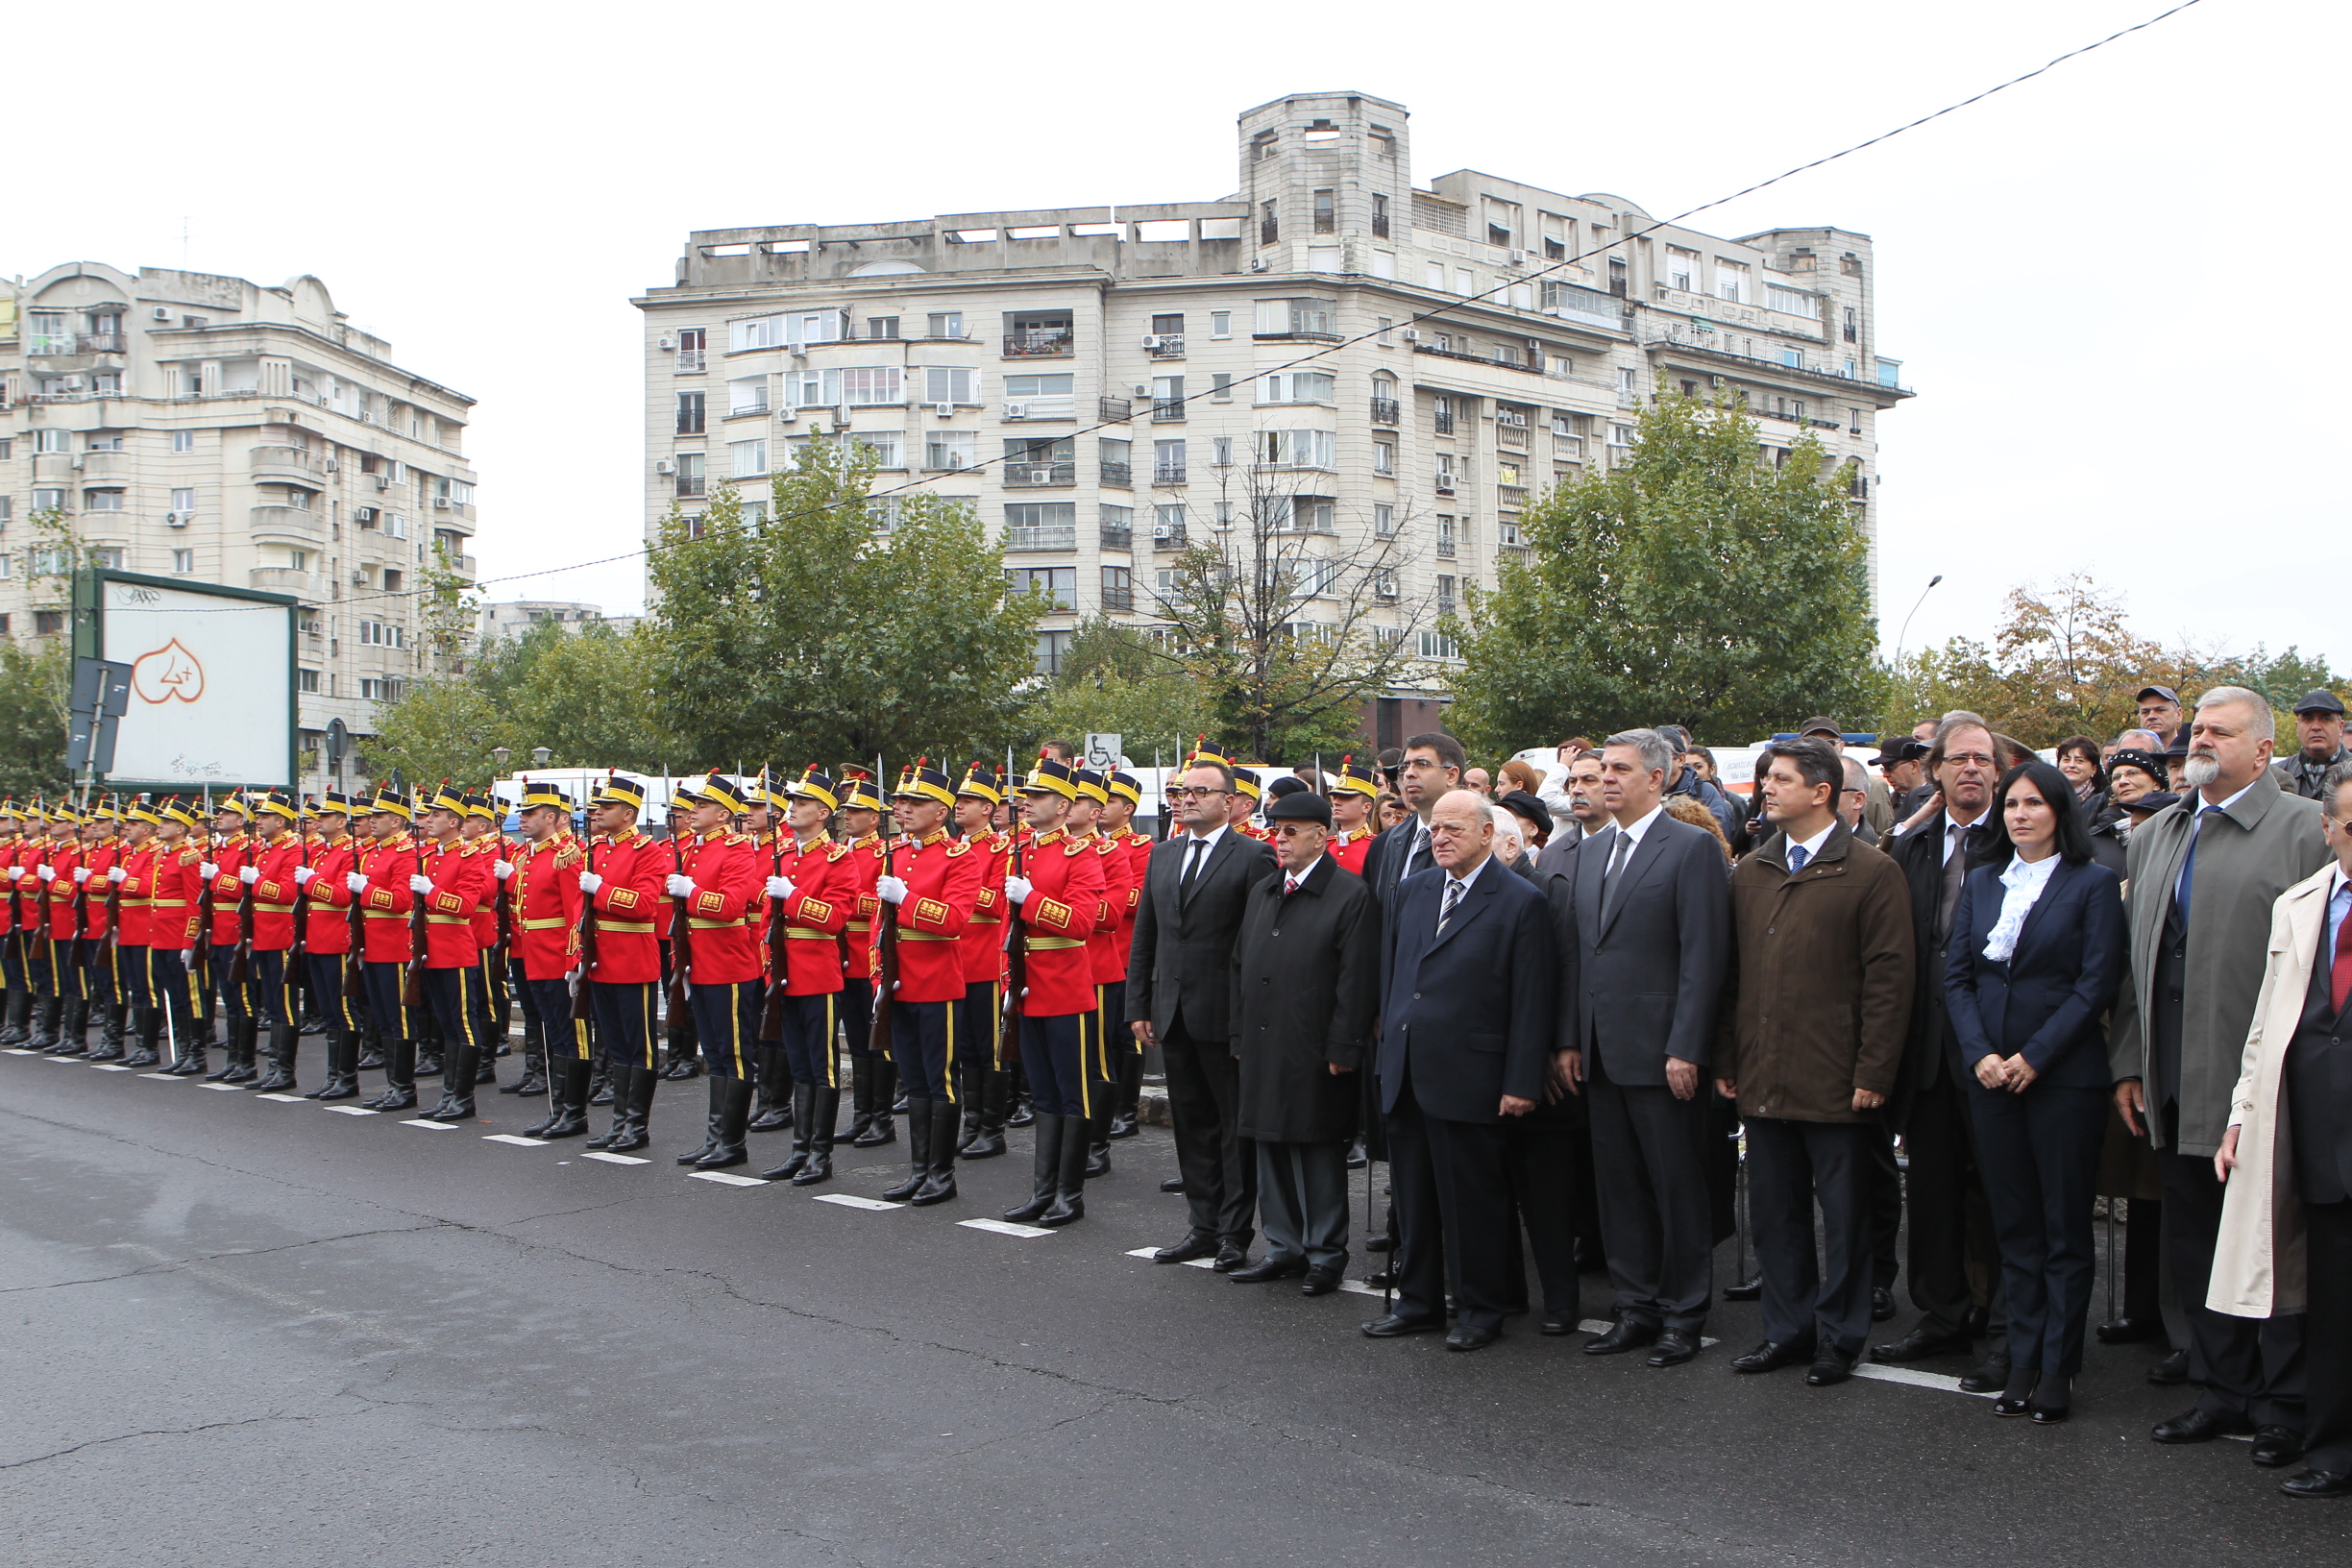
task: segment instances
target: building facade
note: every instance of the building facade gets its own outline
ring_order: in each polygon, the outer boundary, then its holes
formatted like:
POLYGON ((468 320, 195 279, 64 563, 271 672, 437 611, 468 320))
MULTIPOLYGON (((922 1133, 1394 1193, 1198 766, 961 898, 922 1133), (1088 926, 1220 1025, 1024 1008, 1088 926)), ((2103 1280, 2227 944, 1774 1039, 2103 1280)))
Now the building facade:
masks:
POLYGON ((1051 670, 1079 620, 1096 614, 1145 624, 1176 552, 1258 507, 1356 559, 1365 539, 1402 539, 1384 631, 1439 662, 1455 655, 1434 621, 1521 545, 1520 511, 1549 486, 1630 456, 1635 411, 1658 390, 1737 393, 1760 423, 1767 460, 1779 460, 1807 432, 1827 450, 1876 556, 1875 416, 1905 397, 1897 361, 1877 355, 1871 240, 1835 228, 1775 230, 1730 239, 1667 226, 1614 194, 1570 195, 1465 169, 1414 185, 1405 107, 1360 93, 1297 93, 1238 116, 1239 188, 1224 201, 963 214, 852 226, 778 225, 692 233, 673 283, 635 300, 644 316, 647 532, 731 483, 754 501, 801 442, 845 436, 875 451, 878 490, 908 484, 972 502, 1004 539, 1016 582, 1045 584, 1061 610, 1039 630, 1039 669, 1051 670))
POLYGON ((397 366, 386 342, 348 324, 322 282, 306 275, 275 287, 216 274, 69 262, 9 286, 0 319, 0 633, 50 637, 65 629, 72 556, 134 573, 290 594, 302 603, 297 649, 303 789, 330 787, 320 738, 337 717, 363 746, 381 705, 430 666, 427 635, 413 597, 428 570, 474 577, 475 477, 462 453, 473 400, 397 366))
POLYGON ((607 617, 600 605, 583 601, 514 600, 482 603, 479 608, 477 636, 482 646, 501 639, 523 636, 535 625, 553 622, 575 636, 591 625, 602 625, 625 635, 636 625, 636 616, 607 617))

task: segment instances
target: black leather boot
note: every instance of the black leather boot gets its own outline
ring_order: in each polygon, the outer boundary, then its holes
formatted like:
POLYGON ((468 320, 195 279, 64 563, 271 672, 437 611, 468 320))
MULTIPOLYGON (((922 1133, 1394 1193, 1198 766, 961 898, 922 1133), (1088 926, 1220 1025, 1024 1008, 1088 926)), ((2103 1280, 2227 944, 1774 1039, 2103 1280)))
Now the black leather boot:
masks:
POLYGON ((588 1130, 586 1100, 591 1063, 573 1057, 556 1060, 550 1081, 554 1105, 548 1118, 523 1131, 522 1136, 545 1139, 560 1139, 585 1135, 588 1130))
POLYGON ((535 1031, 527 1038, 524 1055, 524 1074, 512 1085, 501 1084, 498 1091, 506 1094, 545 1094, 553 1075, 547 1071, 547 1063, 535 1031))
POLYGON ((52 994, 39 995, 34 1011, 32 1034, 28 1043, 30 1049, 45 1053, 55 1053, 61 1044, 61 1024, 63 1005, 61 997, 52 994))
POLYGON ((626 1153, 649 1144, 649 1112, 660 1078, 652 1069, 645 1066, 629 1065, 626 1088, 616 1087, 616 1108, 625 1113, 626 1121, 621 1136, 607 1146, 612 1153, 626 1153))
MULTIPOLYGON (((1043 1227, 1058 1228, 1082 1218, 1084 1214, 1083 1191, 1090 1163, 1088 1141, 1077 1135, 1086 1122, 1072 1120, 1063 1139, 1060 1153, 1056 1202, 1035 1222, 1043 1227)), ((1109 1107, 1105 1105, 1101 1120, 1107 1126, 1109 1107)))
POLYGON ((755 1086, 746 1078, 713 1078, 713 1086, 719 1105, 717 1144, 712 1153, 698 1163, 698 1169, 712 1170, 727 1168, 747 1163, 747 1157, 745 1141, 755 1086))
POLYGON ((428 1115, 428 1119, 453 1122, 473 1119, 477 1115, 474 1091, 479 1061, 484 1054, 478 1046, 459 1043, 445 1057, 444 1085, 449 1096, 443 1104, 428 1115))
POLYGON ((601 1106, 615 1103, 615 1083, 610 1060, 600 1049, 593 1058, 587 1103, 592 1106, 601 1106))
POLYGON ((33 992, 20 986, 6 994, 5 1026, 0 1028, 0 1046, 11 1046, 24 1043, 30 1037, 29 1025, 33 1008, 33 992))
POLYGON ((800 1107, 799 1086, 793 1082, 782 1045, 762 1043, 755 1047, 753 1064, 756 1080, 756 1114, 747 1129, 754 1134, 774 1131, 793 1126, 800 1107))
POLYGON ((958 1155, 967 1155, 982 1136, 983 1079, 992 1070, 985 1061, 975 1058, 958 1064, 955 1087, 960 1111, 958 1136, 954 1141, 958 1155))
POLYGON ((813 1101, 816 1091, 814 1086, 796 1082, 792 1088, 793 1135, 791 1155, 782 1164, 760 1173, 763 1179, 772 1181, 788 1180, 796 1176, 808 1164, 811 1158, 810 1131, 815 1119, 813 1101))
POLYGON ((1032 1125, 1037 1115, 1025 1069, 1017 1062, 1007 1071, 1010 1085, 1011 1102, 1006 1123, 1008 1127, 1016 1128, 1032 1125))
POLYGON ((909 1201, 912 1206, 924 1207, 946 1201, 958 1196, 954 1171, 956 1156, 953 1132, 957 1124, 958 1111, 952 1102, 942 1099, 930 1102, 932 1124, 930 1175, 909 1201))
POLYGON ((243 1023, 233 1017, 224 1017, 222 1047, 224 1058, 224 1066, 207 1077, 206 1081, 233 1083, 245 1081, 253 1075, 244 1069, 243 1053, 243 1023))
POLYGON ((307 1093, 305 1098, 327 1101, 354 1098, 358 1095, 357 1075, 358 1043, 354 1033, 337 1018, 331 1017, 326 1027, 327 1077, 322 1087, 307 1093))
MULTIPOLYGON (((910 1101, 906 1118, 911 1172, 906 1180, 884 1190, 881 1195, 886 1201, 904 1202, 913 1199, 930 1178, 931 1100, 910 1101)), ((952 1122, 943 1119, 943 1141, 951 1143, 952 1122)), ((951 1109, 943 1101, 938 1103, 944 1109, 951 1109)))
POLYGON ((1112 1118, 1106 1136, 1113 1140, 1135 1137, 1139 1133, 1139 1100, 1142 1071, 1142 1052, 1131 1046, 1119 1054, 1118 1082, 1112 1118))
POLYGON ((384 1091, 379 1098, 368 1102, 366 1108, 380 1113, 413 1109, 419 1104, 415 1085, 416 1044, 412 1039, 403 1037, 385 1041, 384 1091))
POLYGON ((854 1053, 851 1057, 851 1094, 852 1119, 848 1138, 853 1146, 862 1145, 873 1120, 871 1058, 854 1053))
POLYGON ((130 1051, 123 1059, 124 1066, 144 1067, 159 1065, 160 1057, 157 1047, 160 1024, 155 1007, 145 1002, 134 1002, 129 1009, 127 1033, 131 1045, 130 1051))
MULTIPOLYGON (((199 1028, 185 1035, 176 1035, 169 1042, 176 1051, 175 1060, 162 1069, 168 1075, 204 1077, 208 1070, 206 1041, 199 1028)), ((169 1005, 167 1000, 156 1005, 153 1028, 159 1033, 163 1031, 165 1020, 163 1017, 164 1009, 169 1005)))
POLYGON ((864 1130, 853 1133, 851 1141, 854 1147, 871 1147, 897 1141, 896 1129, 888 1107, 893 1069, 887 1058, 869 1055, 853 1058, 853 1076, 857 1066, 862 1066, 866 1073, 864 1130))
POLYGON ((969 1145, 959 1150, 964 1158, 974 1160, 996 1157, 1006 1153, 1005 1129, 1011 1090, 1009 1072, 984 1066, 975 1076, 977 1135, 969 1145))
POLYGON ((604 1087, 605 1102, 613 1107, 605 1133, 588 1139, 584 1147, 592 1150, 609 1149, 625 1131, 627 1119, 626 1105, 630 1066, 605 1057, 600 1052, 597 1058, 598 1074, 591 1081, 591 1104, 599 1103, 594 1098, 595 1086, 600 1082, 604 1087))
POLYGON ((64 1001, 61 1029, 61 1049, 55 1054, 77 1058, 86 1058, 91 1050, 87 1037, 89 1022, 89 1002, 86 996, 67 996, 64 1001))
POLYGON ((1035 1120, 1035 1143, 1032 1196, 1028 1202, 1003 1212, 1003 1219, 1015 1223, 1036 1223, 1053 1206, 1057 1199, 1060 1160, 1066 1118, 1051 1114, 1037 1114, 1035 1120))
POLYGON ((682 1165, 697 1165, 719 1149, 722 1107, 722 1086, 730 1081, 713 1076, 706 1089, 706 1127, 704 1139, 698 1147, 675 1158, 675 1164, 682 1165))
POLYGON ((93 1062, 119 1062, 125 1057, 125 1004, 117 1001, 106 1004, 100 1011, 100 1041, 87 1059, 93 1062))
POLYGON ((810 1101, 798 1125, 805 1130, 810 1153, 808 1163, 791 1179, 796 1186, 815 1185, 830 1180, 833 1174, 832 1154, 835 1143, 835 1123, 838 1116, 840 1092, 837 1088, 813 1086, 810 1090, 810 1101))
POLYGON ((1084 1165, 1086 1177, 1094 1178, 1109 1174, 1111 1167, 1110 1147, 1107 1134, 1112 1113, 1112 1105, 1107 1087, 1103 1086, 1099 1090, 1102 1094, 1090 1115, 1086 1118, 1088 1153, 1084 1165))
POLYGON ((371 1016, 362 1016, 358 1040, 359 1051, 354 1071, 380 1070, 387 1064, 380 1035, 371 1016))
POLYGON ((299 1037, 296 1026, 289 1020, 275 1019, 270 1022, 267 1070, 246 1087, 256 1091, 283 1092, 296 1087, 295 1059, 299 1037))
MULTIPOLYGON (((476 1087, 487 1086, 495 1088, 498 1082, 496 1067, 497 1052, 491 1048, 475 1047, 470 1059, 476 1063, 471 1083, 476 1087)), ((544 1092, 544 1079, 539 1091, 544 1092)))

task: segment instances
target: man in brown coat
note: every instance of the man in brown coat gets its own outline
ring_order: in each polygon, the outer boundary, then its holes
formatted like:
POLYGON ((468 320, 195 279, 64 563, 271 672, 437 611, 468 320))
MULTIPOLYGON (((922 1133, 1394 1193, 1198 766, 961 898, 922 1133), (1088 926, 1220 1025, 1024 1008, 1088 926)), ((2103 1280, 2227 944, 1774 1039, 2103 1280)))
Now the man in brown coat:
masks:
POLYGON ((1733 1371, 1757 1374, 1810 1359, 1806 1383, 1820 1387, 1848 1380, 1871 1325, 1872 1295, 1871 1139, 1882 1137, 1875 1120, 1897 1077, 1914 986, 1915 945, 1908 888, 1895 862, 1856 840, 1834 812, 1844 774, 1839 753, 1818 740, 1804 739, 1769 748, 1760 758, 1760 788, 1775 834, 1732 874, 1735 970, 1727 1040, 1718 1048, 1719 1090, 1738 1104, 1749 1142, 1751 1213, 1763 1280, 1764 1343, 1732 1362, 1733 1371), (1816 1263, 1811 1214, 1817 1198, 1822 1212, 1825 1260, 1816 1263))

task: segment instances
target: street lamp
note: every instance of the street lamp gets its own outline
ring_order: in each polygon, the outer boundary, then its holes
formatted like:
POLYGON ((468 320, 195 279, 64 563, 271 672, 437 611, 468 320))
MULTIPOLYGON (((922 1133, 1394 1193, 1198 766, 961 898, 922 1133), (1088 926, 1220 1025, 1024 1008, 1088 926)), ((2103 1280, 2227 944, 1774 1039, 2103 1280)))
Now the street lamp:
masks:
POLYGON ((1943 574, 1937 574, 1931 577, 1907 615, 1899 632, 1893 664, 1899 668, 1909 624, 1929 592, 1943 580, 1943 574))
POLYGON ((498 772, 503 775, 508 761, 512 754, 511 749, 502 745, 492 748, 491 753, 498 772))
POLYGON ((532 753, 534 765, 541 769, 548 768, 551 755, 551 748, 544 747, 534 747, 532 753))

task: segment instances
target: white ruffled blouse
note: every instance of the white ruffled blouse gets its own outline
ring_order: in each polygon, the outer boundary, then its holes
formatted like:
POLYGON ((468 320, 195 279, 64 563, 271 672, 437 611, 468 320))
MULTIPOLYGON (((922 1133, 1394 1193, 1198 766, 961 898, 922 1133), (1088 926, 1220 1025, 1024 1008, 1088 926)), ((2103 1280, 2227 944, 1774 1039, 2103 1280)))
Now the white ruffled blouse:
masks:
POLYGON ((2006 962, 2013 957, 2021 928, 2029 913, 2044 891, 2061 857, 2053 853, 2032 863, 2014 857, 1998 877, 2004 889, 2001 910, 1983 949, 1984 957, 1997 962, 2006 962))

